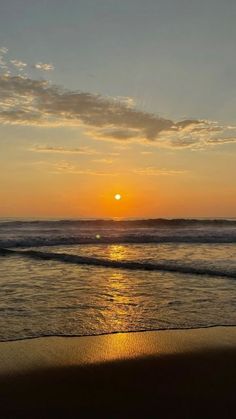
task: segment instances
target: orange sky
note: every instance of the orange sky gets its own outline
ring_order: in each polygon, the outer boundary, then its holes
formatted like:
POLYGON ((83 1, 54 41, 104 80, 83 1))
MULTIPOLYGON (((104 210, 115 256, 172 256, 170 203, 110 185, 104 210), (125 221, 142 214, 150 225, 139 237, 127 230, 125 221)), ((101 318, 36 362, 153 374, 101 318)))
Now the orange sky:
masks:
POLYGON ((96 7, 89 2, 70 1, 65 7, 57 7, 57 1, 43 2, 30 2, 22 0, 26 7, 19 8, 19 0, 9 0, 0 14, 0 27, 4 44, 0 44, 0 217, 190 217, 236 217, 236 181, 235 69, 236 65, 235 46, 236 25, 233 1, 225 7, 224 1, 213 8, 203 0, 188 2, 188 8, 150 0, 137 3, 133 0, 119 1, 95 1, 96 7), (123 195, 120 202, 113 200, 116 193, 123 195))
MULTIPOLYGON (((1 205, 0 210, 0 216, 67 217, 182 217, 233 217, 235 213, 235 188, 233 180, 227 182, 228 178, 211 178, 208 173, 185 172, 171 175, 121 174, 115 176, 107 175, 86 175, 63 172, 57 173, 52 172, 44 165, 35 165, 11 167, 7 174, 7 167, 11 166, 8 161, 3 162, 5 176, 1 177, 0 184, 1 205), (119 193, 123 196, 119 202, 114 199, 115 193, 119 193)), ((228 163, 228 172, 231 170, 228 163)), ((233 160, 232 163, 232 175, 233 173, 233 160)))

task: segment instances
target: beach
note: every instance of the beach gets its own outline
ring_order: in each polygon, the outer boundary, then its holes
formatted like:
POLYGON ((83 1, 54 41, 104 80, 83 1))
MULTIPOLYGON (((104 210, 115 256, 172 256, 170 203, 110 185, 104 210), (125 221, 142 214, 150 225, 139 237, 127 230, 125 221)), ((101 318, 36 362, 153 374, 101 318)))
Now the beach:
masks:
POLYGON ((71 220, 11 221, 1 220, 0 266, 1 290, 0 312, 0 417, 29 419, 94 417, 111 418, 226 418, 235 418, 234 404, 236 383, 236 323, 235 310, 236 272, 235 249, 236 221, 166 220, 143 220, 126 222, 71 220))
POLYGON ((213 327, 199 329, 122 333, 99 336, 73 337, 46 337, 0 343, 0 393, 1 417, 6 418, 92 417, 127 418, 135 417, 228 418, 235 417, 234 404, 236 381, 236 327, 213 327))
POLYGON ((236 419, 236 164, 235 79, 236 1, 130 0, 123 1, 107 0, 34 1, 0 0, 0 359, 0 419, 75 419, 79 418, 126 419, 236 419))

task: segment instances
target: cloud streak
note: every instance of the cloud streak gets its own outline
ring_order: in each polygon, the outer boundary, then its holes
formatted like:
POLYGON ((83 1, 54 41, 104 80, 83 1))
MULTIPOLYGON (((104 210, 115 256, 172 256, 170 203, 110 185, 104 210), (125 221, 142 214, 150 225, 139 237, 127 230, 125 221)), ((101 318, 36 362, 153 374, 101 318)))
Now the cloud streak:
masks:
POLYGON ((50 146, 44 145, 46 146, 35 145, 34 147, 30 148, 30 152, 31 151, 39 153, 50 153, 69 154, 89 155, 95 155, 100 154, 99 152, 89 147, 83 146, 85 147, 72 148, 57 146, 50 146))
MULTIPOLYGON (((102 176, 122 176, 126 175, 145 176, 176 176, 185 174, 189 171, 183 170, 178 170, 156 167, 146 167, 136 168, 128 170, 117 170, 107 171, 91 168, 84 168, 67 161, 64 160, 53 163, 46 161, 37 161, 32 163, 34 166, 43 167, 47 169, 50 173, 59 174, 77 175, 102 176)), ((101 163, 113 164, 113 162, 105 159, 101 159, 101 163)), ((98 161, 93 160, 94 163, 98 161)))
POLYGON ((137 175, 154 176, 169 176, 185 174, 188 172, 185 170, 175 170, 163 168, 153 167, 147 167, 143 168, 138 168, 131 171, 137 175))
POLYGON ((110 172, 94 169, 84 169, 74 165, 68 162, 60 162, 58 163, 53 164, 55 165, 51 165, 49 170, 53 173, 58 174, 68 174, 77 175, 96 176, 116 176, 120 173, 110 172))
POLYGON ((0 123, 36 126, 46 126, 50 127, 59 126, 76 126, 82 128, 88 136, 100 140, 116 141, 125 144, 129 142, 142 142, 160 146, 160 147, 200 149, 210 146, 220 145, 228 143, 236 143, 236 130, 231 127, 222 126, 213 121, 186 119, 178 122, 150 113, 135 109, 133 102, 128 100, 117 100, 86 92, 70 91, 51 84, 44 80, 37 80, 15 76, 7 76, 1 75, 0 80, 0 123))

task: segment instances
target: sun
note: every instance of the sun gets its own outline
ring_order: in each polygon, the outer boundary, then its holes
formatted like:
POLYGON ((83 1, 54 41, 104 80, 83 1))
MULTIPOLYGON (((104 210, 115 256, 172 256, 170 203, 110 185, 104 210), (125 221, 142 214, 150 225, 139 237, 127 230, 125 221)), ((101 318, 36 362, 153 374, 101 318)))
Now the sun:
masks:
POLYGON ((122 196, 119 194, 115 194, 114 197, 117 201, 121 200, 122 196))

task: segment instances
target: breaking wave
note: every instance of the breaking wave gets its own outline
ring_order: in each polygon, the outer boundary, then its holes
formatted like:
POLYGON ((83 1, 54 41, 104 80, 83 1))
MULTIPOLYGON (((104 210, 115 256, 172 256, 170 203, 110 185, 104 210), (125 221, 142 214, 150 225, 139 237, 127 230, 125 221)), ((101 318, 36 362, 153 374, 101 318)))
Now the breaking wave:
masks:
POLYGON ((92 244, 99 243, 104 244, 173 243, 236 243, 236 220, 226 220, 222 219, 210 220, 184 219, 157 219, 135 220, 35 220, 6 220, 0 219, 0 248, 48 246, 87 244, 92 244))
POLYGON ((155 219, 125 219, 121 220, 107 219, 79 219, 43 220, 20 220, 0 219, 0 228, 3 226, 12 228, 13 226, 17 227, 26 226, 24 225, 33 226, 42 226, 42 227, 47 225, 51 227, 61 225, 86 226, 84 225, 90 226, 93 228, 96 226, 110 227, 114 228, 125 227, 145 227, 176 226, 192 226, 201 225, 208 226, 206 225, 217 226, 236 226, 236 219, 187 219, 183 218, 177 219, 153 218, 155 219))
POLYGON ((99 266, 103 267, 125 269, 134 270, 157 271, 162 271, 196 275, 213 276, 232 278, 236 278, 236 271, 227 271, 219 268, 215 268, 207 266, 183 265, 172 261, 152 262, 133 261, 101 259, 102 258, 88 257, 75 255, 64 253, 57 253, 29 250, 18 250, 0 249, 0 256, 12 256, 16 255, 34 259, 47 260, 53 260, 65 263, 68 263, 80 265, 87 265, 99 267, 99 266))

